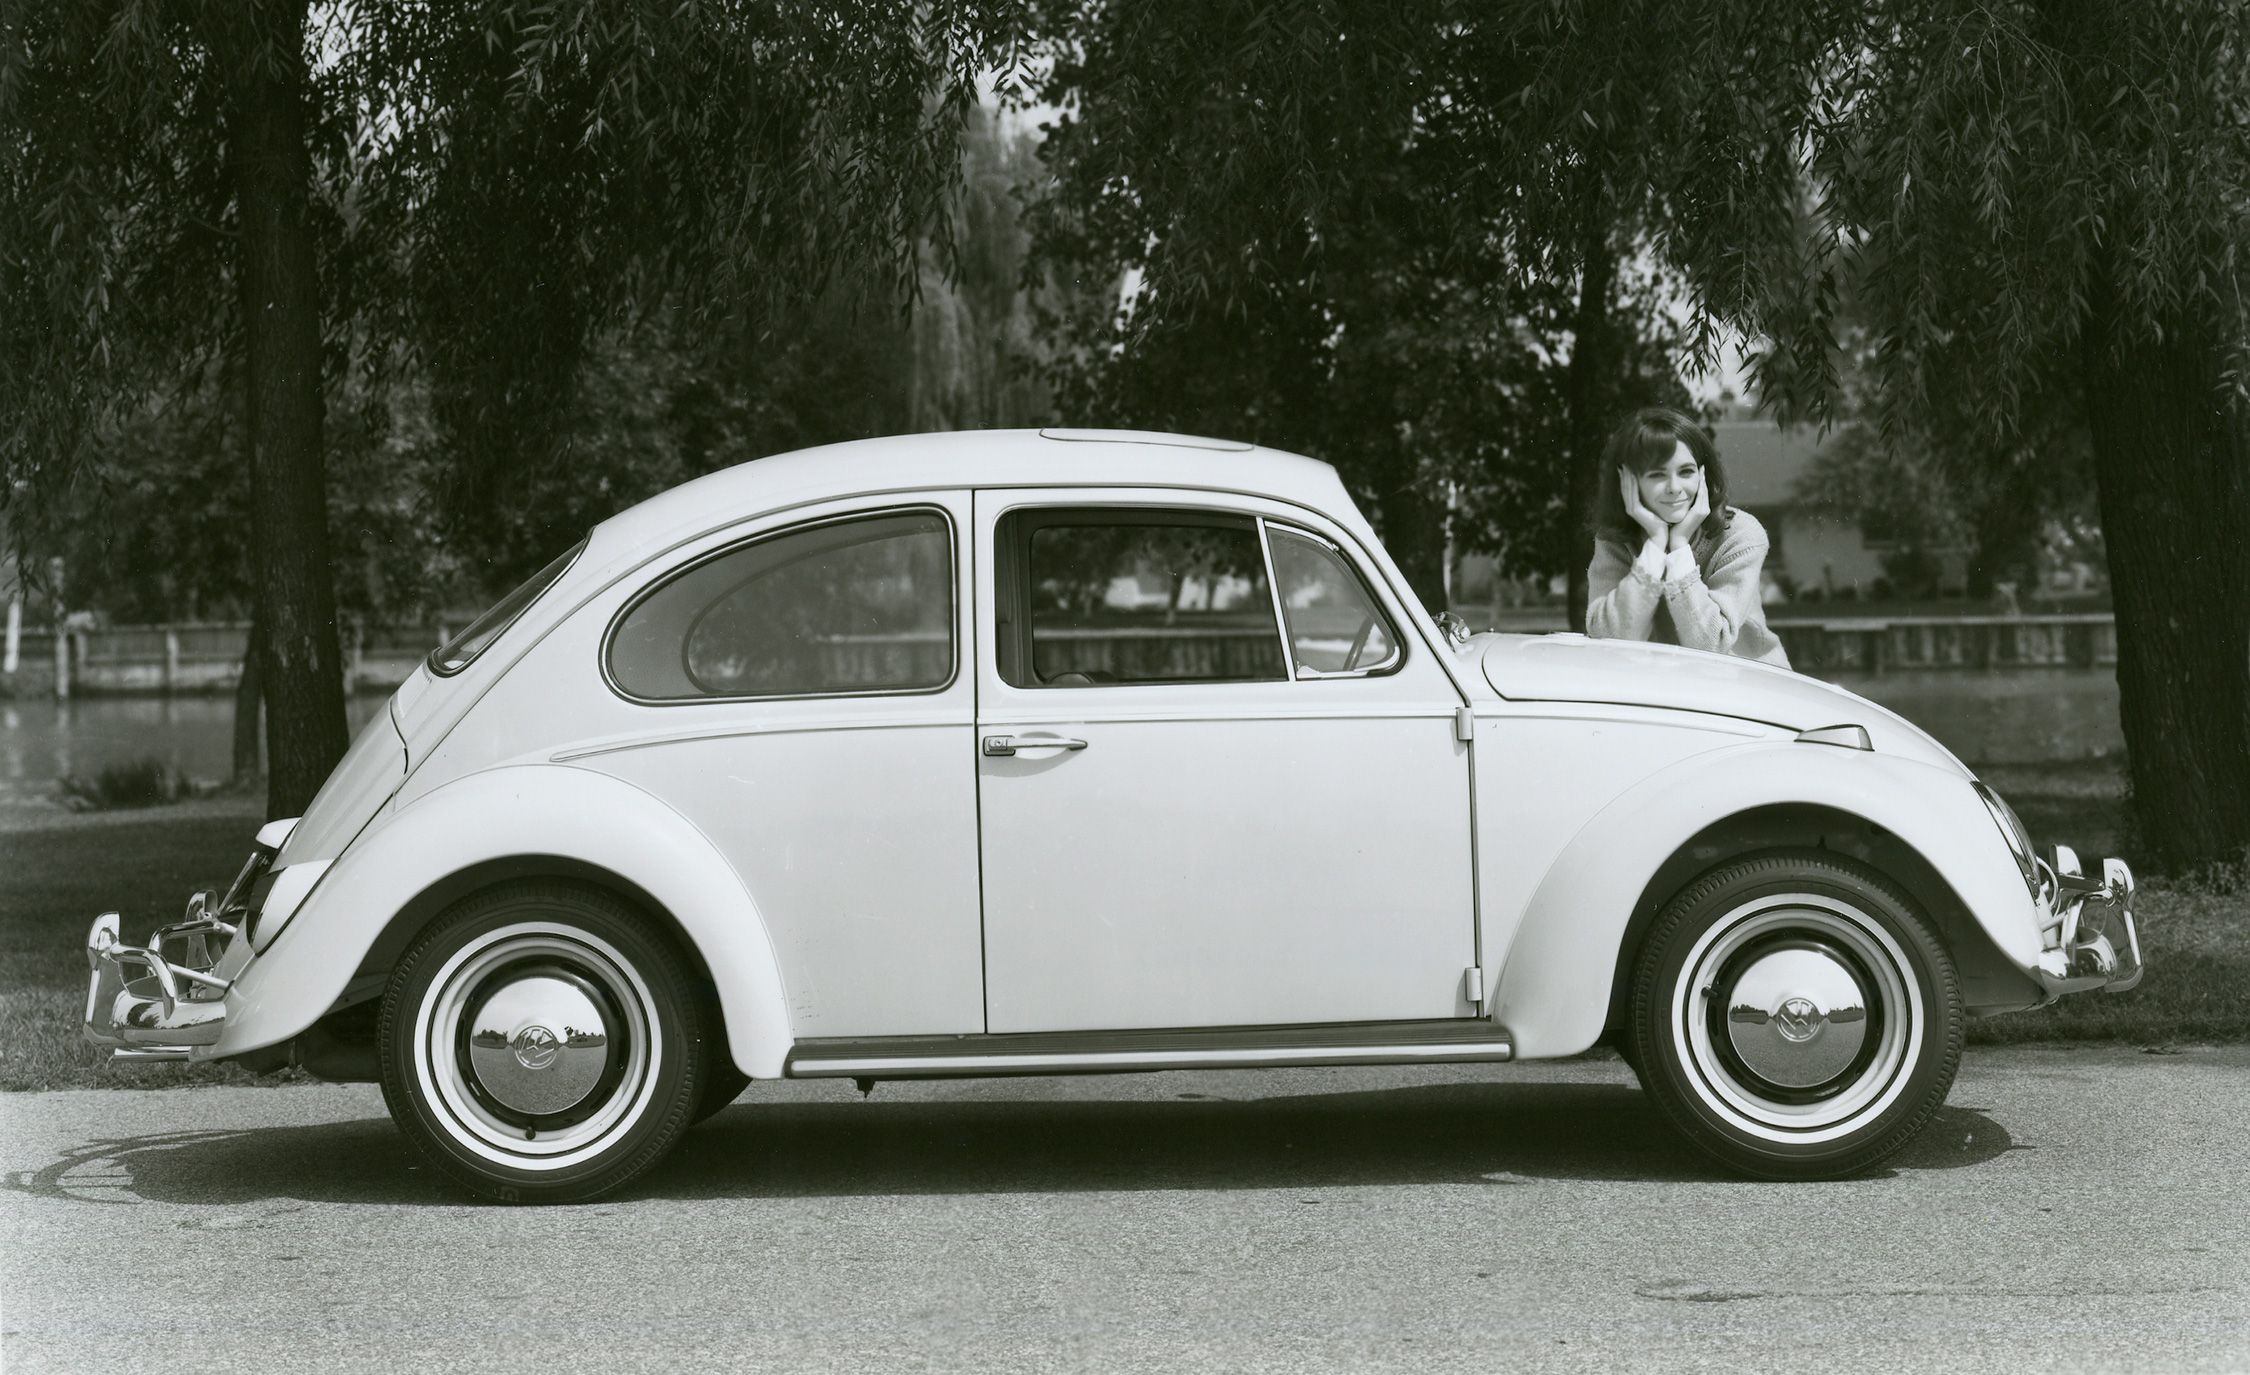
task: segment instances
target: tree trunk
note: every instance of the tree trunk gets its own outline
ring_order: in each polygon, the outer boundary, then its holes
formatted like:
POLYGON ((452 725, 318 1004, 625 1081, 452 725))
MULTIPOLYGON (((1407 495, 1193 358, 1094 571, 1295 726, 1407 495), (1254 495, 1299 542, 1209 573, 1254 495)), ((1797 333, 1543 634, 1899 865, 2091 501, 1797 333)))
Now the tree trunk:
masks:
POLYGON ((261 623, 253 619, 234 696, 232 736, 232 764, 233 786, 246 790, 261 774, 263 636, 261 623))
POLYGON ((1982 492, 1972 518, 1974 547, 1967 571, 1967 594, 1972 601, 1992 602, 2000 582, 2013 582, 2024 596, 2035 590, 2038 541, 2042 524, 2036 482, 2046 475, 2041 469, 2015 455, 1997 452, 1989 459, 1989 468, 1996 476, 1990 488, 1982 492))
POLYGON ((216 39, 230 81, 229 158, 241 227, 237 279, 245 344, 246 423, 249 442, 258 626, 263 633, 269 816, 300 815, 346 747, 345 714, 326 521, 320 311, 311 211, 311 167, 306 144, 305 0, 270 2, 224 12, 216 39))
MULTIPOLYGON (((1608 305, 1616 270, 1615 254, 1609 240, 1606 207, 1597 193, 1590 193, 1581 235, 1581 282, 1574 323, 1572 352, 1564 385, 1569 434, 1570 530, 1576 532, 1590 528, 1604 473, 1600 459, 1606 433, 1617 418, 1599 413, 1598 399, 1603 393, 1602 380, 1618 369, 1608 305)), ((1591 545, 1581 539, 1568 565, 1567 622, 1573 631, 1584 633, 1589 595, 1587 576, 1591 545)))
POLYGON ((2121 725, 2128 750, 2138 842, 2155 868, 2171 870, 2240 855, 2250 843, 2250 411, 2223 389, 2224 356, 2213 331, 2185 318, 2167 321, 2160 341, 2118 327, 2110 282, 2094 272, 2081 357, 2098 492, 2116 615, 2121 725))

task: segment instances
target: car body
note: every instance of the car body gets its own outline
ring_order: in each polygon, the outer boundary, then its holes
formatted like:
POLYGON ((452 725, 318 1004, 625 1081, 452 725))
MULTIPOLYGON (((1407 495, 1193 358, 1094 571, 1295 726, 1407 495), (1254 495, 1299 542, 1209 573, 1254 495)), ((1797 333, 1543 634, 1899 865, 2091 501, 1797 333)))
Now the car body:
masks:
POLYGON ((86 1033, 126 1058, 235 1058, 381 1082, 402 1125, 456 1180, 497 1198, 580 1198, 616 1186, 749 1081, 1557 1058, 1616 1043, 1687 1134, 1736 1168, 1783 1177, 1850 1173, 1898 1147, 1945 1096, 1963 1021, 2139 979, 2129 869, 2114 859, 2088 878, 2068 851, 2039 856, 2007 807, 1929 735, 1874 703, 1787 670, 1673 646, 1461 631, 1424 610, 1330 466, 1245 444, 1133 432, 1044 430, 894 437, 779 455, 699 478, 615 516, 422 666, 360 734, 302 818, 265 827, 238 882, 141 947, 122 945, 115 913, 95 922, 86 1033))

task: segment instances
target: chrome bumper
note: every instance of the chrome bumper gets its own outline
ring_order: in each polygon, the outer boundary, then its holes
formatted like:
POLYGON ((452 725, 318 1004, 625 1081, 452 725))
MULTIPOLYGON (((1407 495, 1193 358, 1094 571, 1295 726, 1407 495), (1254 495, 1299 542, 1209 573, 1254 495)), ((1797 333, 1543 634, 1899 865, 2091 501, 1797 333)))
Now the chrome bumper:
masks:
POLYGON ((2145 970, 2131 908, 2135 891, 2132 871, 2121 858, 2103 859, 2101 878, 2087 877, 2075 852, 2069 846, 2055 845, 2051 861, 2039 861, 2041 887, 2035 898, 2042 935, 2042 950, 2036 975, 2049 1003, 2068 994, 2090 991, 2124 992, 2138 985, 2145 970))
POLYGON ((106 912, 94 920, 85 948, 91 973, 83 1027, 86 1040, 113 1048, 113 1059, 134 1061, 190 1059, 197 1048, 215 1045, 225 1024, 228 981, 214 974, 219 942, 235 935, 235 924, 207 914, 210 898, 200 893, 190 902, 188 919, 158 929, 143 947, 121 943, 119 914, 106 912))

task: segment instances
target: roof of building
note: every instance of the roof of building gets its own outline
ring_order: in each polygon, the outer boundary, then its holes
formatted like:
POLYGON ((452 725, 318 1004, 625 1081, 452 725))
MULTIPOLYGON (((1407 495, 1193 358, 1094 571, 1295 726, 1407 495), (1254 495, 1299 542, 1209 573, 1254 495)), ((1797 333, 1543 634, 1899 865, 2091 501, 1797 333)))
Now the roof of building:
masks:
POLYGON ((1798 478, 1806 471, 1825 443, 1821 434, 1810 427, 1783 427, 1769 420, 1723 420, 1713 426, 1718 453, 1726 473, 1730 503, 1749 508, 1781 509, 1800 504, 1795 489, 1798 478))

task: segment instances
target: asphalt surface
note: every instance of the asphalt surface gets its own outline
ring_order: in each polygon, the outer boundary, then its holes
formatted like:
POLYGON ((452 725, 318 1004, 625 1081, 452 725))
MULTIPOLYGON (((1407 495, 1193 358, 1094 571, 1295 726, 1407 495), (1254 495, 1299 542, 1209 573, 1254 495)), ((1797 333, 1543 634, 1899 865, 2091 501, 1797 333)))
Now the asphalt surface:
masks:
POLYGON ((1975 1049, 1935 1126, 1881 1175, 1844 1183, 1784 1186, 1726 1179, 1674 1141, 1614 1060, 1436 1070, 1314 1070, 884 1085, 866 1102, 845 1082, 758 1085, 628 1192, 581 1208, 482 1207, 449 1194, 417 1163, 369 1087, 74 1092, 0 1096, 0 1354, 9 1375, 46 1371, 1107 1370, 2250 1370, 2250 1046, 2155 1055, 2124 1048, 1975 1049))

